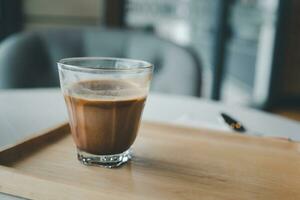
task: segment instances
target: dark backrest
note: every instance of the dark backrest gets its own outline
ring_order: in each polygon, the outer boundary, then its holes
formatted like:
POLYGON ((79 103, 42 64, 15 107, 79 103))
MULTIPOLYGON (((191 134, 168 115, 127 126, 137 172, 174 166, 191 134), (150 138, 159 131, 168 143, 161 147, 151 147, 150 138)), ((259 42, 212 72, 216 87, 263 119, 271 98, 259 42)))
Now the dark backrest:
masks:
POLYGON ((179 46, 150 34, 135 31, 113 30, 91 28, 89 29, 54 29, 31 32, 25 32, 10 37, 0 44, 0 88, 17 88, 40 87, 50 87, 59 85, 56 62, 62 58, 69 57, 95 56, 110 57, 122 57, 147 60, 155 65, 155 71, 153 81, 151 87, 152 91, 198 96, 200 93, 200 67, 198 59, 192 51, 179 46))

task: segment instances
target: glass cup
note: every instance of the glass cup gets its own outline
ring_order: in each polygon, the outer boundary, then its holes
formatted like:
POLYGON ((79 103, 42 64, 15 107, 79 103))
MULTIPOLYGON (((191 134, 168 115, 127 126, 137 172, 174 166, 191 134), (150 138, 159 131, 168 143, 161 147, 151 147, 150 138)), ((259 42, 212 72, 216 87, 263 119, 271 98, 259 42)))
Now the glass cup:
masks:
POLYGON ((149 89, 149 85, 152 77, 153 65, 147 62, 137 60, 118 58, 92 57, 84 57, 80 58, 68 58, 60 60, 58 64, 60 83, 67 107, 72 136, 77 148, 78 159, 84 164, 89 165, 99 165, 111 168, 117 167, 131 159, 130 148, 136 138, 140 123, 142 113, 149 89))

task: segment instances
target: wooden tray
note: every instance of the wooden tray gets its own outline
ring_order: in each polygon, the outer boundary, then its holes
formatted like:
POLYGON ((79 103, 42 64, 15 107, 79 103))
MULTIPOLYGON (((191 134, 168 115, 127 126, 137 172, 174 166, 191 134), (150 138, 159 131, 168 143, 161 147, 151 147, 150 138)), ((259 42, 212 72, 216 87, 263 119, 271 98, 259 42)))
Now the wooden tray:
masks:
POLYGON ((203 199, 207 200, 216 199, 252 199, 300 199, 300 157, 298 143, 264 138, 259 138, 235 134, 219 133, 215 131, 203 130, 152 123, 143 123, 137 140, 134 146, 134 158, 129 164, 117 169, 109 169, 98 167, 87 167, 79 163, 76 158, 75 149, 69 133, 69 126, 65 124, 14 145, 1 150, 0 155, 0 192, 32 199, 90 199, 173 199, 203 199))

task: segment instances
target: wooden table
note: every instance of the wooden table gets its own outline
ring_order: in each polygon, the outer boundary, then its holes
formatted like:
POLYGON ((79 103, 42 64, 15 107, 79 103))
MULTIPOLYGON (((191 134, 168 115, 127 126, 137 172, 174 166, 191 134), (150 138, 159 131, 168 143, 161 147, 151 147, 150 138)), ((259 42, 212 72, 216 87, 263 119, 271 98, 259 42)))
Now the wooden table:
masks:
POLYGON ((278 139, 256 137, 232 133, 228 134, 206 129, 197 129, 154 123, 144 122, 141 127, 136 141, 132 148, 133 156, 132 161, 117 169, 109 169, 93 166, 86 167, 79 163, 76 157, 75 149, 68 124, 63 125, 0 151, 0 191, 29 198, 55 200, 59 199, 70 200, 79 200, 83 199, 96 200, 100 199, 161 200, 167 199, 178 200, 184 199, 188 200, 201 199, 229 200, 233 199, 242 200, 284 200, 300 199, 300 160, 299 143, 278 139))

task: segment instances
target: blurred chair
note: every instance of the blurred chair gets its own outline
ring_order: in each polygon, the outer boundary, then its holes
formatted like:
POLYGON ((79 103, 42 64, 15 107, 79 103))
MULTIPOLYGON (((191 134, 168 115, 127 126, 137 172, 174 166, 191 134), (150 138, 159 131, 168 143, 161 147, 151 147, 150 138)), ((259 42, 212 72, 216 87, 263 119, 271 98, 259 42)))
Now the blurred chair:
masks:
POLYGON ((134 31, 126 30, 112 30, 91 28, 87 29, 68 29, 54 29, 29 32, 25 32, 12 36, 8 38, 0 44, 0 88, 18 88, 49 87, 58 86, 59 84, 56 62, 62 58, 69 57, 97 56, 106 57, 122 57, 146 60, 154 64, 155 68, 154 76, 152 84, 152 91, 157 91, 167 93, 200 96, 200 63, 196 55, 190 49, 184 48, 150 34, 134 31))

